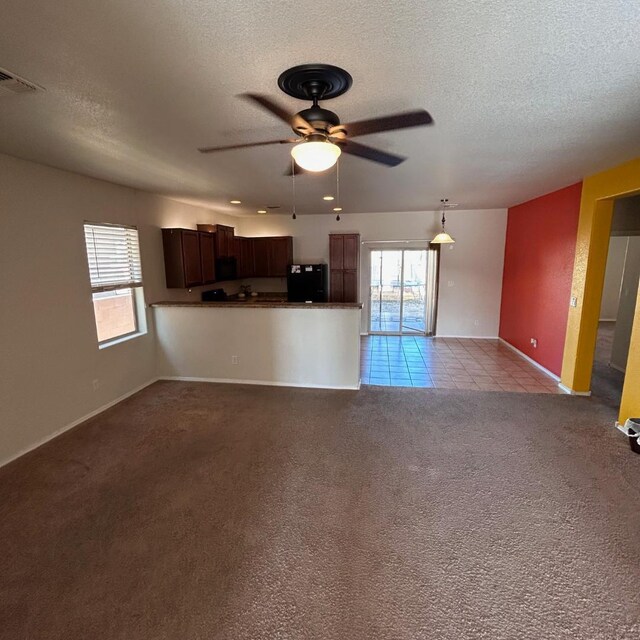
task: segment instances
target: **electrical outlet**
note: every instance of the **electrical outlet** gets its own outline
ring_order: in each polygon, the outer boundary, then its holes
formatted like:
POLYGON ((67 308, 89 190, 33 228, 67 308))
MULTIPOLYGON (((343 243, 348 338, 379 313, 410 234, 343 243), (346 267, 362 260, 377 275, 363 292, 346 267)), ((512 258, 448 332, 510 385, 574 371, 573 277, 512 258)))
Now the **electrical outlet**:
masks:
POLYGON ((232 357, 231 355, 231 361, 232 365, 238 365, 239 363, 239 358, 237 355, 233 355, 232 357))
POLYGON ((454 285, 454 281, 450 280, 448 282, 448 287, 453 287, 454 285))
POLYGON ((531 337, 530 342, 533 347, 533 348, 537 348, 537 339, 531 337))
POLYGON ((100 387, 100 383, 99 379, 94 379, 92 382, 94 392, 95 391, 97 391, 100 387))

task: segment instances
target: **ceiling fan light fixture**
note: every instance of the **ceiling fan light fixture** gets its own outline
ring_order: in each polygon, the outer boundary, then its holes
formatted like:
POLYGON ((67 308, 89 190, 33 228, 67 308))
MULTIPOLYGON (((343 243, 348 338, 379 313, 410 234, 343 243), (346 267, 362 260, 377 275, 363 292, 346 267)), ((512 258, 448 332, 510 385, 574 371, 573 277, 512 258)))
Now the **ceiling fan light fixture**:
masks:
POLYGON ((295 145, 291 151, 291 154, 298 166, 308 171, 315 172, 322 172, 334 166, 341 154, 341 150, 339 146, 327 141, 307 141, 295 145))

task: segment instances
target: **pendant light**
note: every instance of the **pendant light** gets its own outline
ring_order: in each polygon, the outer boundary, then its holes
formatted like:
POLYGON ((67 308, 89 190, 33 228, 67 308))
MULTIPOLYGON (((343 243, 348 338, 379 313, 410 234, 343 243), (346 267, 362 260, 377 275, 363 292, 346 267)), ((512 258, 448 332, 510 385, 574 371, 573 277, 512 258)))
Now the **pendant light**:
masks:
POLYGON ((451 244, 455 243, 455 239, 454 239, 446 232, 445 227, 445 212, 446 208, 452 206, 448 204, 448 198, 443 198, 445 199, 441 199, 442 209, 442 231, 437 234, 431 242, 431 244, 451 244))

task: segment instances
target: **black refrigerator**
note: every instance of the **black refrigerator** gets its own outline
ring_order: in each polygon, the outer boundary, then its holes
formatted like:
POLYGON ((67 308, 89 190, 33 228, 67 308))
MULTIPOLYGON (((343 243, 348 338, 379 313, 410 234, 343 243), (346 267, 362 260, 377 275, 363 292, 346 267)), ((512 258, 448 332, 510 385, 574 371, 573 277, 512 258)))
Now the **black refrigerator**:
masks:
POLYGON ((287 285, 288 297, 288 302, 326 302, 327 298, 328 272, 326 264, 293 264, 288 267, 287 285))

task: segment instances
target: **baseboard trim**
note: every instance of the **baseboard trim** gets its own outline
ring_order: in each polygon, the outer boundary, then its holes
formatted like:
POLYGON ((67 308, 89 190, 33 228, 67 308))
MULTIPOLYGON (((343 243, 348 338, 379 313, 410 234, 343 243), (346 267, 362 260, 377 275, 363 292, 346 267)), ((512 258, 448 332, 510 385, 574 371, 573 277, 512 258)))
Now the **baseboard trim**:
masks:
POLYGON ((464 339, 493 340, 499 340, 498 336, 481 336, 459 335, 452 335, 438 334, 432 337, 437 338, 445 338, 464 339))
POLYGON ((299 388, 323 389, 334 390, 359 390, 360 384, 355 385, 341 386, 306 384, 282 382, 258 380, 238 379, 215 378, 199 377, 175 376, 160 376, 157 380, 196 382, 218 383, 225 384, 238 384, 299 388))
POLYGON ((58 429, 35 443, 4 460, 0 461, 0 467, 4 466, 34 450, 54 439, 71 429, 94 417, 142 390, 157 381, 159 378, 153 378, 147 382, 90 412, 68 424, 58 429))
POLYGON ((559 382, 558 386, 563 392, 569 395, 587 397, 591 396, 591 391, 583 392, 574 391, 574 390, 559 382))
POLYGON ((555 374, 530 357, 502 338, 499 338, 500 342, 506 346, 538 369, 546 375, 551 378, 556 382, 560 382, 560 377, 555 374))
POLYGON ((601 318, 600 317, 599 322, 616 322, 617 320, 617 318, 601 318))
POLYGON ((611 368, 615 370, 624 374, 626 374, 626 368, 623 368, 610 362, 609 361, 608 366, 611 368))

